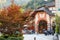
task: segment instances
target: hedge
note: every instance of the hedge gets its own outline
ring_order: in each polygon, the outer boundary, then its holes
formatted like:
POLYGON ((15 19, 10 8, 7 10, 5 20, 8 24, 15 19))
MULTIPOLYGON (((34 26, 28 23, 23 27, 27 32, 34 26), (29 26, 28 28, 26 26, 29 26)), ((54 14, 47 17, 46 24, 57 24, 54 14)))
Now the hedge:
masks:
POLYGON ((0 40, 23 40, 23 37, 7 37, 9 38, 0 37, 0 40))
POLYGON ((19 35, 11 34, 13 35, 6 34, 2 34, 4 35, 0 36, 0 40, 23 40, 24 36, 23 38, 23 34, 17 34, 19 35))

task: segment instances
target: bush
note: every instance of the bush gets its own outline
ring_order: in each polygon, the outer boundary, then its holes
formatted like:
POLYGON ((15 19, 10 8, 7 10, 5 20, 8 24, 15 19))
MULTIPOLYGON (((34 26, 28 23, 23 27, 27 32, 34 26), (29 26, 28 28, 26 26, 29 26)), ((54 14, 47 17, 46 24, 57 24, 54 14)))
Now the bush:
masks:
POLYGON ((1 36, 0 39, 1 40, 23 40, 23 35, 21 34, 16 34, 18 35, 13 34, 11 35, 5 34, 1 36))
POLYGON ((59 26, 60 25, 56 24, 56 31, 55 29, 56 33, 60 34, 59 33, 59 26))
POLYGON ((0 40, 23 40, 23 37, 7 37, 9 38, 0 37, 0 40))
POLYGON ((55 18, 56 25, 55 32, 59 34, 60 28, 59 30, 60 24, 60 16, 57 15, 55 16, 56 20, 55 18))

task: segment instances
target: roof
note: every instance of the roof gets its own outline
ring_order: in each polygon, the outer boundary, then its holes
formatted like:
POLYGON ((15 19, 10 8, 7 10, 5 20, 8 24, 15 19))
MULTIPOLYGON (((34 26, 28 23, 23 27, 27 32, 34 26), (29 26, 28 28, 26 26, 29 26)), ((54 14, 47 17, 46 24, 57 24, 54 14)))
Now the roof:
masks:
POLYGON ((41 7, 39 8, 34 10, 31 14, 31 16, 33 16, 38 12, 43 11, 47 13, 48 15, 53 16, 55 15, 51 12, 53 11, 51 11, 46 7, 41 7))
MULTIPOLYGON (((45 5, 42 5, 42 6, 46 5, 46 6, 51 7, 55 7, 55 1, 48 2, 46 1, 41 2, 45 5)), ((41 7, 41 6, 40 6, 40 7, 41 7)))
POLYGON ((46 3, 45 5, 49 7, 54 6, 55 6, 55 2, 54 1, 52 2, 46 3))

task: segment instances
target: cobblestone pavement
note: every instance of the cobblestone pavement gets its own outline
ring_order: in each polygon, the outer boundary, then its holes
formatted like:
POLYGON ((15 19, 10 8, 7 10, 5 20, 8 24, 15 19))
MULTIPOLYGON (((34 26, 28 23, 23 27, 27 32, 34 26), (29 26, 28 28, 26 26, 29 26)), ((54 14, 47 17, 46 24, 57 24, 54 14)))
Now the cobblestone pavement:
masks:
MULTIPOLYGON (((26 35, 22 35, 24 36, 24 40, 35 40, 33 39, 40 40, 53 40, 53 35, 49 35, 45 36, 44 34, 32 34, 28 35, 30 34, 24 34, 26 35)), ((60 35, 59 38, 60 40, 60 35)))

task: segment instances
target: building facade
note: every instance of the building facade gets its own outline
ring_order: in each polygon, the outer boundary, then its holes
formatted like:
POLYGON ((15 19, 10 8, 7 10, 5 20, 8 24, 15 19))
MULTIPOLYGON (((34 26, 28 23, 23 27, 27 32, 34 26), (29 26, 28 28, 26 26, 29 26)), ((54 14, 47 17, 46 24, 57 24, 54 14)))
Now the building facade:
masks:
POLYGON ((53 15, 52 12, 46 7, 41 7, 37 9, 32 12, 31 16, 35 17, 34 18, 34 22, 35 26, 34 24, 35 29, 35 33, 43 33, 43 29, 47 30, 51 30, 52 29, 52 25, 53 21, 52 18, 54 17, 54 13, 53 15))

